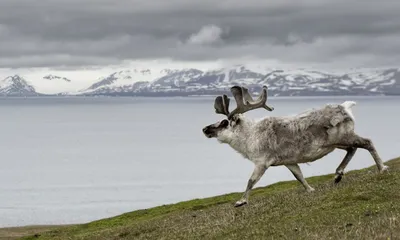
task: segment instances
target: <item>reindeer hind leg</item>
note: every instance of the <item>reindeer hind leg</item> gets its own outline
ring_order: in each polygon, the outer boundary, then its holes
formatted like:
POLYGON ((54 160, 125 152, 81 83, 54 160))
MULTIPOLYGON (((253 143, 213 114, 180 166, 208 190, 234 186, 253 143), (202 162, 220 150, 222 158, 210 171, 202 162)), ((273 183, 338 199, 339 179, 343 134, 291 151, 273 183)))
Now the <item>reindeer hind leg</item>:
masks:
POLYGON ((384 165, 382 160, 377 152, 375 147, 373 143, 370 139, 361 137, 355 134, 350 135, 352 136, 348 136, 342 140, 342 142, 338 145, 344 145, 350 148, 362 148, 368 150, 373 158, 380 173, 381 172, 382 173, 388 170, 388 166, 384 165))
POLYGON ((357 149, 358 148, 352 147, 350 147, 346 149, 347 152, 344 158, 340 164, 337 168, 336 170, 335 181, 334 179, 335 184, 339 183, 341 180, 344 174, 344 170, 353 157, 357 149))

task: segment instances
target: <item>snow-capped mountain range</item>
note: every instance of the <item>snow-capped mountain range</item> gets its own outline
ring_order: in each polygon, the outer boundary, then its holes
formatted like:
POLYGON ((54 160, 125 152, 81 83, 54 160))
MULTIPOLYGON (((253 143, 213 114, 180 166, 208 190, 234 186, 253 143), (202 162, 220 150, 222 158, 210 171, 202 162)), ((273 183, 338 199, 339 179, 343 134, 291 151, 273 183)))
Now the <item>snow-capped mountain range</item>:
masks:
POLYGON ((229 94, 229 89, 234 85, 240 85, 248 87, 253 92, 259 92, 263 84, 269 87, 268 94, 272 96, 347 95, 400 95, 400 68, 363 69, 359 70, 353 69, 346 72, 331 72, 301 69, 275 69, 259 66, 236 65, 236 66, 206 71, 192 68, 182 69, 165 69, 161 70, 147 69, 130 69, 114 72, 106 76, 91 81, 85 86, 65 77, 48 74, 40 78, 30 79, 20 75, 8 76, 0 81, 0 95, 7 96, 47 96, 59 95, 90 96, 101 95, 124 96, 176 96, 229 94))
POLYGON ((37 94, 34 87, 29 84, 26 80, 22 78, 17 75, 13 76, 10 76, 0 81, 0 95, 17 95, 30 96, 37 95, 37 94))

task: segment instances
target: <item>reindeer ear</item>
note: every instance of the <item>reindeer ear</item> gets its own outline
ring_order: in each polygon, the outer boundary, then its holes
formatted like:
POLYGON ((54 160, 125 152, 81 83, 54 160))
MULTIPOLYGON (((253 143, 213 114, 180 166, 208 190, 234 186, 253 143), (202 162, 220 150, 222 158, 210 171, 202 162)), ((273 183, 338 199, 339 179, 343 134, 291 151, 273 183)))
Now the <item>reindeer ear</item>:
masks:
POLYGON ((234 120, 236 125, 240 123, 241 121, 242 120, 238 117, 234 117, 236 118, 234 120))
POLYGON ((241 120, 239 116, 237 115, 233 115, 235 116, 232 116, 230 123, 230 124, 232 127, 237 125, 240 124, 241 120))

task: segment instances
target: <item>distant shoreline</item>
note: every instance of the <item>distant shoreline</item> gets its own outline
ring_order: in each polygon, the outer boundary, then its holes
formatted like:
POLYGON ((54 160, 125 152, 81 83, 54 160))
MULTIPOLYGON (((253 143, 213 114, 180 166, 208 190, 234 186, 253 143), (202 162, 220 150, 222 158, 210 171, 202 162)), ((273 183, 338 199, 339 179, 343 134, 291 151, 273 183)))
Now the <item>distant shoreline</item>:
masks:
MULTIPOLYGON (((36 95, 0 95, 0 98, 100 98, 98 97, 107 98, 115 97, 126 98, 133 98, 137 97, 144 98, 202 98, 215 97, 219 96, 223 94, 230 96, 231 94, 224 92, 220 93, 212 94, 161 94, 157 93, 151 94, 106 94, 84 95, 48 95, 44 94, 36 95)), ((400 94, 337 94, 339 95, 331 94, 332 95, 326 94, 322 95, 317 94, 313 95, 271 95, 267 98, 309 98, 332 97, 396 97, 400 96, 400 94)))

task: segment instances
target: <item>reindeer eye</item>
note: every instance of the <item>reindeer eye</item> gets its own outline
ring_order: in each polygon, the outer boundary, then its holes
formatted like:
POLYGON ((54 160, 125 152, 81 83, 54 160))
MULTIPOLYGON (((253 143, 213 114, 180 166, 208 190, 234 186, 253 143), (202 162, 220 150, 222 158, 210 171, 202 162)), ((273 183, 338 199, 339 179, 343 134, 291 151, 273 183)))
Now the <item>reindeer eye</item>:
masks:
POLYGON ((225 119, 221 121, 220 126, 221 127, 227 127, 229 125, 229 121, 225 119))

